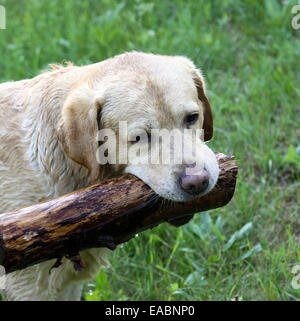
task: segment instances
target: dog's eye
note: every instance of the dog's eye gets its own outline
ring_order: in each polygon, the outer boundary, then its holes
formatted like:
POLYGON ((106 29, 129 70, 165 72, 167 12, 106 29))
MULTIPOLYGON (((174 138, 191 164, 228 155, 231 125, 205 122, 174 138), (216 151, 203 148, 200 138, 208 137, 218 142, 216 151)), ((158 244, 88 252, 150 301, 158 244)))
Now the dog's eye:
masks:
POLYGON ((150 143, 151 141, 151 134, 147 132, 148 133, 144 133, 141 135, 137 135, 135 136, 135 140, 133 140, 133 143, 136 143, 142 141, 142 142, 146 142, 150 143))
POLYGON ((198 121, 199 115, 198 113, 192 113, 194 114, 187 115, 185 119, 185 124, 186 122, 187 126, 189 126, 193 125, 198 121))

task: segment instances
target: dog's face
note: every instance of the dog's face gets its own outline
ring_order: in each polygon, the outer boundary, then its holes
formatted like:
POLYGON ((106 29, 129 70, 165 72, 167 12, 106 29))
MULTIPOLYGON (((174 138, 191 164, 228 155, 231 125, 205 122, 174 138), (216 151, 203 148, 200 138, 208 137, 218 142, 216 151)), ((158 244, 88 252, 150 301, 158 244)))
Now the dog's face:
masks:
POLYGON ((150 186, 156 193, 165 198, 176 201, 187 201, 208 193, 214 186, 218 177, 218 165, 214 154, 203 142, 212 138, 213 128, 211 108, 205 93, 204 81, 200 73, 188 59, 181 57, 171 57, 137 53, 130 53, 113 58, 95 72, 72 92, 65 103, 58 129, 58 137, 67 155, 77 162, 89 168, 93 179, 108 178, 124 173, 134 174, 150 186))

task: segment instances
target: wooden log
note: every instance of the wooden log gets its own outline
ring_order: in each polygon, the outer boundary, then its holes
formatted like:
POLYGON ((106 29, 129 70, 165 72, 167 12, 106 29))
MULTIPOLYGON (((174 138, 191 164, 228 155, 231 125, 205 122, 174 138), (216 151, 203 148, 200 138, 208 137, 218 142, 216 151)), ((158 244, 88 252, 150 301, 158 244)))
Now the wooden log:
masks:
POLYGON ((129 174, 94 185, 57 198, 0 215, 0 265, 3 265, 8 273, 51 259, 66 256, 78 260, 74 267, 80 269, 78 254, 81 250, 98 247, 107 247, 113 250, 117 245, 128 241, 138 233, 158 225, 163 222, 178 223, 187 221, 186 216, 226 205, 231 199, 234 193, 237 172, 237 168, 233 156, 227 156, 220 153, 216 153, 219 164, 220 172, 219 178, 216 186, 210 193, 193 201, 185 202, 172 202, 161 199, 151 188, 138 178, 129 174))

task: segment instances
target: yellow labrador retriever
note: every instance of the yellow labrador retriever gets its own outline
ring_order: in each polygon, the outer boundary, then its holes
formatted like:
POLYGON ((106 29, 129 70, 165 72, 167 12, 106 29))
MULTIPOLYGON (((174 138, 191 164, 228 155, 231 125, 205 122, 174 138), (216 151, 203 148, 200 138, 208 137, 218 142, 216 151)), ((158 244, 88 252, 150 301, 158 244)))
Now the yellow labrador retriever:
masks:
MULTIPOLYGON (((0 213, 59 196, 100 181, 126 172, 136 175, 149 185, 156 193, 165 198, 176 201, 186 201, 208 193, 215 185, 218 175, 218 168, 214 153, 203 143, 213 136, 213 124, 211 108, 205 93, 205 87, 203 77, 190 60, 184 57, 158 55, 135 52, 131 52, 94 64, 80 67, 69 65, 65 67, 57 66, 32 79, 0 84, 0 213), (169 131, 175 129, 183 134, 186 128, 191 130, 204 129, 203 139, 183 135, 186 148, 180 151, 179 147, 182 143, 173 140, 167 148, 161 147, 159 151, 169 149, 172 160, 188 151, 192 152, 181 162, 148 162, 150 149, 155 147, 152 131, 162 129, 169 131), (101 129, 108 129, 117 136, 115 147, 118 151, 126 143, 125 153, 138 144, 140 149, 139 161, 119 161, 125 155, 118 153, 113 162, 101 162, 101 158, 106 157, 105 152, 101 157, 101 147, 108 142, 98 138, 101 129), (129 134, 135 136, 126 142, 121 139, 120 122, 125 122, 129 134)), ((84 282, 93 278, 103 265, 108 265, 107 257, 109 250, 103 248, 83 251, 81 255, 84 267, 83 271, 75 271, 72 262, 64 258, 63 264, 56 268, 51 269, 55 260, 44 262, 7 275, 5 294, 9 300, 79 300, 84 282)))

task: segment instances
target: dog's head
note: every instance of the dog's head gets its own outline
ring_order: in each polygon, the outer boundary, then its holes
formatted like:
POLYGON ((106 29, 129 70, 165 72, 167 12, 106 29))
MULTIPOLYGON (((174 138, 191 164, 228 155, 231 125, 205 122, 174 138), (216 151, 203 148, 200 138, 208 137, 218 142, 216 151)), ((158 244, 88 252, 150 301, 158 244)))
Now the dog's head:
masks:
POLYGON ((66 154, 72 159, 88 168, 91 173, 92 181, 115 176, 125 172, 134 174, 144 181, 159 195, 170 200, 181 201, 190 200, 208 193, 214 186, 218 177, 218 165, 214 154, 204 143, 213 137, 213 119, 210 105, 205 93, 204 81, 200 72, 191 61, 183 57, 173 57, 139 53, 134 52, 125 54, 95 65, 92 71, 74 88, 64 103, 57 131, 58 137, 66 154))

